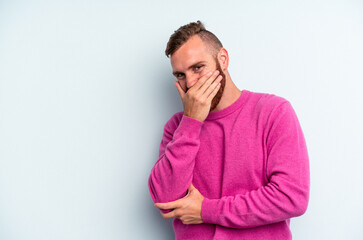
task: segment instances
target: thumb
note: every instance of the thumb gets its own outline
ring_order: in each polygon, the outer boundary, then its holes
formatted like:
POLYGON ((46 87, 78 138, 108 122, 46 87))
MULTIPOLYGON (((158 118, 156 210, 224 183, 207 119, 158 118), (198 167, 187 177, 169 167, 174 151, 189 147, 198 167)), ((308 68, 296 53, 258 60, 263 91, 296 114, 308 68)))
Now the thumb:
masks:
POLYGON ((185 94, 184 90, 182 89, 179 82, 178 81, 174 81, 174 83, 178 91, 181 98, 182 100, 185 94))

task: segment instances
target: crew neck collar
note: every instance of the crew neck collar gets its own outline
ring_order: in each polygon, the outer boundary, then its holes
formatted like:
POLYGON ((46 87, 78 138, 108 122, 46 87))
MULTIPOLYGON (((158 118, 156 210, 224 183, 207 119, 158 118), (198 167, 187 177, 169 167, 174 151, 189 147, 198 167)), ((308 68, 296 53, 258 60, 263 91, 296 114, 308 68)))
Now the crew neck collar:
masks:
POLYGON ((213 120, 217 119, 222 118, 232 113, 243 106, 248 98, 250 91, 243 89, 240 96, 237 100, 227 107, 223 109, 216 112, 210 112, 206 119, 204 120, 213 120))

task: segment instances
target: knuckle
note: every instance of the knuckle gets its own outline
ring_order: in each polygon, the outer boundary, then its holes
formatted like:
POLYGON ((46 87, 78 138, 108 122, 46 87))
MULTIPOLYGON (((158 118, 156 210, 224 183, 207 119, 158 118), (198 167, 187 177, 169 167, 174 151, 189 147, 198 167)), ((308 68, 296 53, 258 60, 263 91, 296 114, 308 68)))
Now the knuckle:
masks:
POLYGON ((175 216, 179 218, 181 218, 183 216, 183 212, 180 210, 176 210, 175 212, 175 216))
POLYGON ((202 100, 200 96, 197 96, 194 98, 194 102, 198 104, 202 104, 202 100))
POLYGON ((184 224, 189 225, 187 224, 191 224, 189 223, 191 222, 186 219, 182 219, 184 220, 181 219, 183 223, 184 224))

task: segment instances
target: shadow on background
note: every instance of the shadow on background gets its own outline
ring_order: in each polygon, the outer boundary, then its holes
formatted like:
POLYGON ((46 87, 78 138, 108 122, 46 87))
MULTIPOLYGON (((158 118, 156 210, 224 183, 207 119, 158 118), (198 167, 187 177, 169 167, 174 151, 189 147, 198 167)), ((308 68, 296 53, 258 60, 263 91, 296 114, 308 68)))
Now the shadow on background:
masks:
POLYGON ((161 215, 159 210, 153 206, 154 203, 150 195, 147 182, 151 170, 158 158, 160 142, 163 132, 163 128, 165 124, 171 117, 175 113, 183 110, 181 100, 173 81, 176 79, 171 75, 169 66, 161 66, 154 82, 158 85, 158 91, 154 92, 155 96, 153 99, 154 104, 153 108, 155 111, 155 117, 151 116, 153 118, 158 118, 157 122, 151 121, 154 126, 149 126, 157 130, 159 138, 154 139, 150 144, 152 147, 152 152, 150 152, 150 160, 146 169, 150 170, 146 173, 145 184, 146 188, 143 188, 142 197, 143 195, 144 202, 146 222, 151 225, 149 228, 153 229, 149 239, 168 240, 175 238, 174 230, 172 225, 173 219, 164 219, 161 215), (164 236, 161 239, 160 236, 164 236))

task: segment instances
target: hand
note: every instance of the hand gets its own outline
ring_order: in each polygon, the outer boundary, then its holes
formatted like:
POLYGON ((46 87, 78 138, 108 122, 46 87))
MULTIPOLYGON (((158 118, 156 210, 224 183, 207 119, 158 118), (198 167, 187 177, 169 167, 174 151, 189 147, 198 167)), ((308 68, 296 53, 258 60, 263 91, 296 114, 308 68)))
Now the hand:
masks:
POLYGON ((183 103, 184 113, 187 116, 203 122, 207 117, 209 113, 212 100, 217 93, 220 87, 219 83, 222 79, 221 75, 218 76, 219 72, 217 69, 213 74, 211 72, 203 76, 185 93, 178 82, 174 82, 180 95, 183 103))
POLYGON ((164 203, 156 203, 155 206, 160 209, 170 209, 173 211, 166 213, 161 213, 165 220, 173 217, 177 217, 179 219, 185 224, 199 224, 203 223, 201 216, 201 209, 204 198, 200 192, 191 184, 188 189, 188 192, 186 196, 182 198, 172 202, 164 203))

